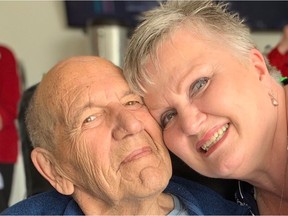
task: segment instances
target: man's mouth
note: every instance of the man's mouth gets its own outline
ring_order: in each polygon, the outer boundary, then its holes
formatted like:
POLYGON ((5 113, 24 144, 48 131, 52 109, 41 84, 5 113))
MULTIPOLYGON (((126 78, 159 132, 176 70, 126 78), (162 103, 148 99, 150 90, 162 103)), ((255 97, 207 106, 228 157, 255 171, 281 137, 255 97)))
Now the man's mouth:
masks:
POLYGON ((126 163, 133 161, 150 154, 152 153, 152 151, 151 147, 147 146, 146 147, 140 148, 136 150, 135 150, 127 156, 123 162, 126 163))
POLYGON ((216 143, 222 138, 229 127, 229 124, 228 123, 226 124, 216 132, 213 135, 209 140, 205 142, 203 146, 200 148, 206 152, 216 143))

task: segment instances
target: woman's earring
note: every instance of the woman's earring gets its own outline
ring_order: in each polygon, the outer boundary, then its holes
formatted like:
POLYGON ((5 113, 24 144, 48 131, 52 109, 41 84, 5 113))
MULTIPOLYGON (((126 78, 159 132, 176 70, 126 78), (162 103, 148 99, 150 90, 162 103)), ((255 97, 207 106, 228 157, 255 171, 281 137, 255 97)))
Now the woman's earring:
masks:
POLYGON ((273 106, 277 106, 280 104, 278 102, 272 94, 273 93, 268 93, 269 95, 273 106))

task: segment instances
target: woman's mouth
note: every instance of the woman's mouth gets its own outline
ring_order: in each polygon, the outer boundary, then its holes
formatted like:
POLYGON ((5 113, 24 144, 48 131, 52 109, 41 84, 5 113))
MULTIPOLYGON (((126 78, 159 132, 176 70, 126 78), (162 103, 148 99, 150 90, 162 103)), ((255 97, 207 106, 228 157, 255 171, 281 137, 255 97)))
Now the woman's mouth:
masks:
POLYGON ((213 135, 209 140, 204 143, 204 145, 200 146, 202 147, 200 148, 206 152, 216 143, 222 138, 229 127, 229 124, 228 123, 226 124, 216 132, 213 135))

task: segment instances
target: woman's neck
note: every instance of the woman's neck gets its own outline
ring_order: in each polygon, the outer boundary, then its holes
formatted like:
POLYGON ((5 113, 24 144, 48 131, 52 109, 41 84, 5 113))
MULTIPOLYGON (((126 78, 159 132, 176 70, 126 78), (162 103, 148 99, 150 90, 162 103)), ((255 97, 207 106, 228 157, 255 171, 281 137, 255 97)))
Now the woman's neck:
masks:
POLYGON ((288 215, 288 156, 287 145, 282 146, 282 154, 278 158, 278 163, 274 161, 274 165, 271 165, 271 169, 270 169, 268 181, 262 181, 262 184, 255 186, 255 194, 260 214, 281 215, 282 214, 288 215))
POLYGON ((261 189, 256 189, 256 198, 259 211, 261 215, 287 215, 288 213, 288 206, 287 189, 287 185, 285 190, 283 187, 283 191, 279 194, 271 193, 267 191, 265 191, 261 189))
POLYGON ((258 177, 251 181, 247 181, 255 186, 256 198, 260 214, 265 214, 276 215, 283 214, 288 215, 288 149, 287 151, 288 141, 287 133, 288 123, 287 119, 288 113, 288 86, 285 86, 284 89, 280 89, 278 92, 279 105, 278 110, 278 121, 273 144, 271 148, 271 152, 267 158, 265 169, 260 178, 258 177))

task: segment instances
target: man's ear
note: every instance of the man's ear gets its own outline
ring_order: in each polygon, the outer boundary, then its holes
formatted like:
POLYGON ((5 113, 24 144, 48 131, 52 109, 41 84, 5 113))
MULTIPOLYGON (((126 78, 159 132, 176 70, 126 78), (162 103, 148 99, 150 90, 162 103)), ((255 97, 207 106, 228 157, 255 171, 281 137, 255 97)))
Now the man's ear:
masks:
POLYGON ((56 164, 54 156, 49 152, 45 149, 38 147, 37 147, 32 150, 31 154, 31 158, 34 165, 40 174, 60 193, 66 195, 71 195, 74 191, 74 184, 64 175, 57 168, 58 165, 56 164))
POLYGON ((267 76, 270 77, 269 71, 268 71, 265 60, 262 54, 259 50, 255 49, 252 49, 250 52, 250 58, 254 67, 255 68, 260 81, 263 81, 267 76))

